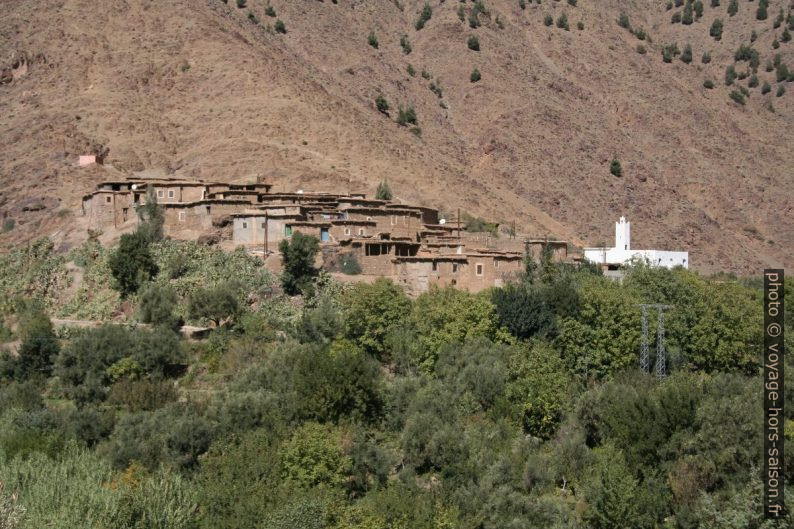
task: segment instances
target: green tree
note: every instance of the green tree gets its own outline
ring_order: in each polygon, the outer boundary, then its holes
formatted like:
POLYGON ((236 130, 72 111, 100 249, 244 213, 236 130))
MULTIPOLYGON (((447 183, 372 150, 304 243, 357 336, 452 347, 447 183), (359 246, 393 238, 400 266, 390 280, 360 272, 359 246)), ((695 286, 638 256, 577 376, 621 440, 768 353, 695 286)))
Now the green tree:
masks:
POLYGON ((319 242, 316 237, 297 232, 292 235, 291 239, 285 239, 280 242, 279 249, 282 255, 284 270, 282 274, 282 286, 288 295, 307 294, 312 290, 312 283, 319 271, 314 265, 316 256, 319 249, 319 242))
POLYGON ((382 113, 388 116, 389 114, 389 105, 387 101, 383 95, 378 95, 375 101, 377 110, 382 113))
POLYGON ((52 372, 53 364, 60 350, 59 342, 54 332, 52 324, 48 316, 41 309, 31 308, 23 316, 19 331, 21 342, 14 368, 14 376, 19 380, 24 380, 33 377, 47 377, 52 372))
POLYGON ((767 8, 768 6, 764 0, 760 0, 759 5, 756 12, 756 20, 766 20, 768 16, 767 8))
POLYGON ((470 50, 476 51, 480 51, 480 47, 479 40, 476 36, 470 36, 467 41, 467 45, 470 50))
POLYGON ((388 183, 388 180, 383 180, 378 186, 376 190, 375 198, 379 200, 392 200, 393 196, 392 191, 388 183))
POLYGON ((296 359, 294 386, 297 395, 298 413, 302 418, 324 422, 339 422, 343 420, 349 420, 357 422, 372 421, 378 418, 382 404, 380 392, 380 375, 378 362, 367 355, 351 341, 339 340, 331 344, 330 348, 323 349, 313 346, 305 348, 296 359))
POLYGON ((163 228, 165 219, 163 207, 158 204, 154 187, 149 186, 147 190, 147 198, 143 205, 138 207, 137 211, 140 221, 139 225, 136 231, 148 243, 153 243, 163 239, 163 228))
POLYGON ((581 310, 579 316, 563 318, 560 324, 560 334, 556 343, 560 348, 563 357, 571 371, 584 378, 602 379, 628 367, 637 365, 637 353, 639 349, 640 327, 640 313, 637 305, 639 301, 634 293, 615 284, 610 280, 599 277, 592 277, 583 280, 580 288, 581 310))
POLYGON ((728 8, 728 15, 732 17, 738 13, 738 0, 730 0, 728 8))
POLYGON ((330 426, 313 423, 306 423, 295 431, 291 439, 286 442, 281 451, 280 458, 283 479, 304 488, 322 487, 341 488, 350 476, 352 463, 351 459, 342 451, 342 432, 338 429, 330 426))
POLYGON ((170 286, 152 283, 142 291, 139 300, 138 308, 139 316, 142 322, 152 324, 165 326, 172 329, 177 330, 181 327, 182 323, 181 319, 175 315, 174 310, 178 302, 178 297, 175 291, 170 286))
POLYGON ((400 105, 398 109, 398 114, 397 123, 402 126, 409 124, 418 125, 417 117, 416 113, 412 105, 407 106, 409 107, 404 108, 400 105))
POLYGON ((533 342, 529 345, 514 349, 510 359, 510 372, 516 378, 507 385, 506 396, 517 407, 519 418, 524 429, 529 434, 546 439, 550 438, 561 421, 566 404, 570 396, 569 390, 570 380, 566 367, 559 354, 548 344, 541 342, 533 342))
POLYGON ((521 284, 510 284, 503 288, 493 290, 493 301, 498 319, 500 324, 509 330, 511 334, 520 339, 526 339, 538 335, 543 336, 555 331, 554 313, 548 307, 542 286, 532 286, 521 284))
POLYGON ((282 20, 278 19, 274 22, 274 27, 275 31, 282 34, 286 34, 287 30, 285 24, 282 20))
POLYGON ((481 75, 478 69, 476 68, 471 72, 470 77, 470 82, 474 83, 480 81, 481 79, 481 75))
POLYGON ((484 337, 495 342, 510 342, 510 336, 508 331, 499 326, 495 308, 487 292, 473 294, 448 287, 442 289, 434 288, 418 297, 415 301, 410 323, 417 333, 414 349, 419 364, 424 370, 433 371, 438 352, 443 345, 458 343, 476 337, 484 337))
POLYGON ((386 338, 393 328, 400 325, 410 316, 411 308, 411 303, 402 289, 390 280, 383 278, 379 278, 373 284, 359 283, 351 286, 343 295, 341 301, 344 311, 344 334, 367 353, 383 360, 388 360, 389 352, 386 347, 386 338))
POLYGON ((569 25, 567 17, 567 14, 563 12, 558 18, 556 22, 557 27, 563 29, 567 31, 569 30, 569 25))
POLYGON ((691 25, 693 22, 693 4, 690 2, 686 2, 682 15, 681 23, 685 25, 691 25))
POLYGON ((148 236, 143 232, 137 231, 131 234, 122 235, 118 249, 110 256, 108 263, 118 289, 124 297, 134 293, 147 281, 151 280, 158 273, 158 268, 150 252, 148 236))
POLYGON ((196 320, 210 320, 216 327, 221 325, 225 320, 232 321, 238 317, 241 311, 238 299, 239 291, 239 286, 231 281, 207 288, 199 288, 189 295, 187 309, 190 318, 196 320))
POLYGON ((379 47, 379 43, 374 31, 371 31, 369 35, 368 36, 368 44, 372 47, 376 49, 379 47))
POLYGON ((640 502, 640 486, 637 481, 628 470, 622 453, 611 445, 606 445, 596 450, 596 463, 587 492, 588 507, 583 517, 588 526, 594 529, 635 528, 654 528, 653 521, 646 519, 641 510, 642 506, 640 502))

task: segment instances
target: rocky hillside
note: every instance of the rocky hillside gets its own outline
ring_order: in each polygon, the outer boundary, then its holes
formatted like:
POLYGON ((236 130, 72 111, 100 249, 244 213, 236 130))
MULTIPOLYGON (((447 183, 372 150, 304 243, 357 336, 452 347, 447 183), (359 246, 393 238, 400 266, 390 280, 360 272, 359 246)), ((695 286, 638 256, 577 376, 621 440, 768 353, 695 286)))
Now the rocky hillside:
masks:
POLYGON ((10 245, 46 234, 65 244, 86 236, 79 218, 79 196, 94 182, 116 171, 166 170, 199 177, 238 181, 260 174, 283 190, 312 189, 372 192, 378 182, 387 177, 399 198, 451 210, 457 207, 492 220, 516 223, 525 233, 560 235, 580 244, 612 242, 614 220, 622 214, 631 218, 635 246, 690 250, 693 265, 704 271, 756 272, 762 266, 794 266, 794 74, 794 41, 786 40, 791 0, 769 0, 765 20, 758 1, 705 0, 692 3, 629 0, 485 0, 481 2, 438 1, 388 0, 176 0, 170 1, 8 0, 0 12, 0 215, 4 220, 1 241, 10 245), (106 168, 77 168, 77 154, 107 152, 106 168), (726 87, 726 68, 735 64, 736 79, 726 87), (620 160, 622 176, 611 174, 612 159, 620 160), (718 41, 713 26, 718 17, 723 25, 718 41))

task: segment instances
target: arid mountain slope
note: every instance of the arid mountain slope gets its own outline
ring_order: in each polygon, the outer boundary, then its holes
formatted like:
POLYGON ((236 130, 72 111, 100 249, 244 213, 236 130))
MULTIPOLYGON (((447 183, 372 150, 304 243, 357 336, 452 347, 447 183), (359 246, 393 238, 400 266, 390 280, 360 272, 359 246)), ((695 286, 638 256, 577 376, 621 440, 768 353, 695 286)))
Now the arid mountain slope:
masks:
MULTIPOLYGON (((768 20, 756 21, 757 2, 739 1, 739 13, 729 18, 726 1, 714 8, 706 0, 703 17, 690 25, 673 24, 663 1, 579 0, 576 6, 550 0, 520 7, 518 0, 488 0, 478 28, 469 27, 473 2, 431 1, 432 16, 419 31, 414 28, 424 1, 370 1, 248 0, 246 8, 217 0, 35 1, 9 0, 0 12, 0 66, 5 73, 0 89, 0 215, 15 219, 16 227, 0 237, 13 244, 41 234, 68 241, 85 234, 79 220, 79 197, 92 183, 116 171, 159 169, 227 181, 262 175, 283 190, 312 189, 372 192, 378 182, 387 177, 399 198, 451 210, 456 207, 501 222, 516 222, 523 232, 563 236, 583 245, 612 241, 612 223, 621 213, 633 220, 635 246, 690 250, 693 266, 705 271, 757 272, 761 266, 794 266, 794 83, 780 82, 764 67, 776 52, 794 70, 794 41, 771 46, 788 22, 774 30, 773 21, 782 6, 788 14, 788 0, 770 0, 768 20), (730 99, 724 71, 753 30, 758 34, 753 46, 760 54, 759 81, 769 81, 773 90, 763 96, 757 86, 743 107, 730 99), (107 148, 109 168, 76 168, 76 156, 93 148, 107 148), (680 49, 691 43, 693 62, 662 62, 661 46, 676 41, 680 49), (399 105, 415 107, 421 136, 396 123, 399 105), (642 42, 616 22, 621 9, 653 39, 642 42), (565 11, 571 31, 543 25, 545 14, 556 20, 565 11), (725 23, 721 42, 710 37, 708 29, 717 16, 725 23), (374 99, 380 94, 391 104, 390 117, 377 111, 374 99), (623 163, 623 177, 613 177, 608 169, 614 155, 623 163), (466 40, 475 34, 481 51, 469 50, 466 40), (410 55, 399 45, 402 34, 411 42, 410 55), (272 30, 277 18, 285 23, 286 34, 272 30), (483 75, 479 83, 469 81, 474 67, 483 75), (368 45, 370 31, 378 38, 378 48, 368 45), (711 51, 711 63, 701 63, 703 51, 711 51), (441 98, 429 88, 431 81, 440 86, 441 98), (713 90, 702 87, 707 78, 716 82, 713 90), (779 85, 789 91, 776 98, 779 85), (277 17, 265 14, 270 4, 277 17)), ((747 62, 738 62, 737 72, 748 70, 747 62)))

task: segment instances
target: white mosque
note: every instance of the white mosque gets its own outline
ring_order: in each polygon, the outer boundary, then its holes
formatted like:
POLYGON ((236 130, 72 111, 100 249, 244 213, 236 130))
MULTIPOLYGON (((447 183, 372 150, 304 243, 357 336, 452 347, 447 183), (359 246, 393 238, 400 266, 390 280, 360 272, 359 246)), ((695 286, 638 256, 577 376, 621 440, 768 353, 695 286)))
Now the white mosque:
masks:
POLYGON ((640 250, 631 249, 630 242, 630 224, 625 217, 620 217, 619 221, 615 223, 615 248, 584 248, 584 257, 588 260, 608 268, 617 268, 632 260, 643 260, 652 266, 671 268, 678 266, 688 268, 688 252, 684 251, 640 250))

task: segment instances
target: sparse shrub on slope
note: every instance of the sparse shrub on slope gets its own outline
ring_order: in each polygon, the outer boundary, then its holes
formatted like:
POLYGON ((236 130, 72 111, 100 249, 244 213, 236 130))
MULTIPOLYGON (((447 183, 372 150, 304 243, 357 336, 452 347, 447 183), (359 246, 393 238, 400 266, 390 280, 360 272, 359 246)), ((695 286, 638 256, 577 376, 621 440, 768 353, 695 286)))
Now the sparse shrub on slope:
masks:
POLYGON ((470 36, 467 41, 467 45, 470 50, 476 51, 480 51, 480 46, 479 39, 475 36, 470 36))
POLYGON ((376 49, 379 47, 379 43, 377 37, 374 32, 375 31, 371 31, 368 36, 368 44, 372 47, 376 49))
POLYGON ((415 30, 421 30, 425 26, 426 22, 430 20, 432 16, 432 9, 428 3, 425 3, 423 7, 415 24, 415 30))
POLYGON ((569 31, 569 26, 567 16, 567 14, 563 12, 558 18, 556 23, 558 28, 565 29, 563 30, 569 31))
POLYGON ((470 82, 474 83, 480 81, 481 79, 481 75, 478 69, 476 68, 471 72, 470 77, 470 82))
POLYGON ((728 12, 729 16, 733 17, 734 16, 738 13, 739 6, 738 4, 738 0, 730 0, 728 7, 728 12))
POLYGON ((717 18, 713 22, 710 28, 709 34, 717 41, 721 40, 723 31, 723 23, 721 19, 717 18))

